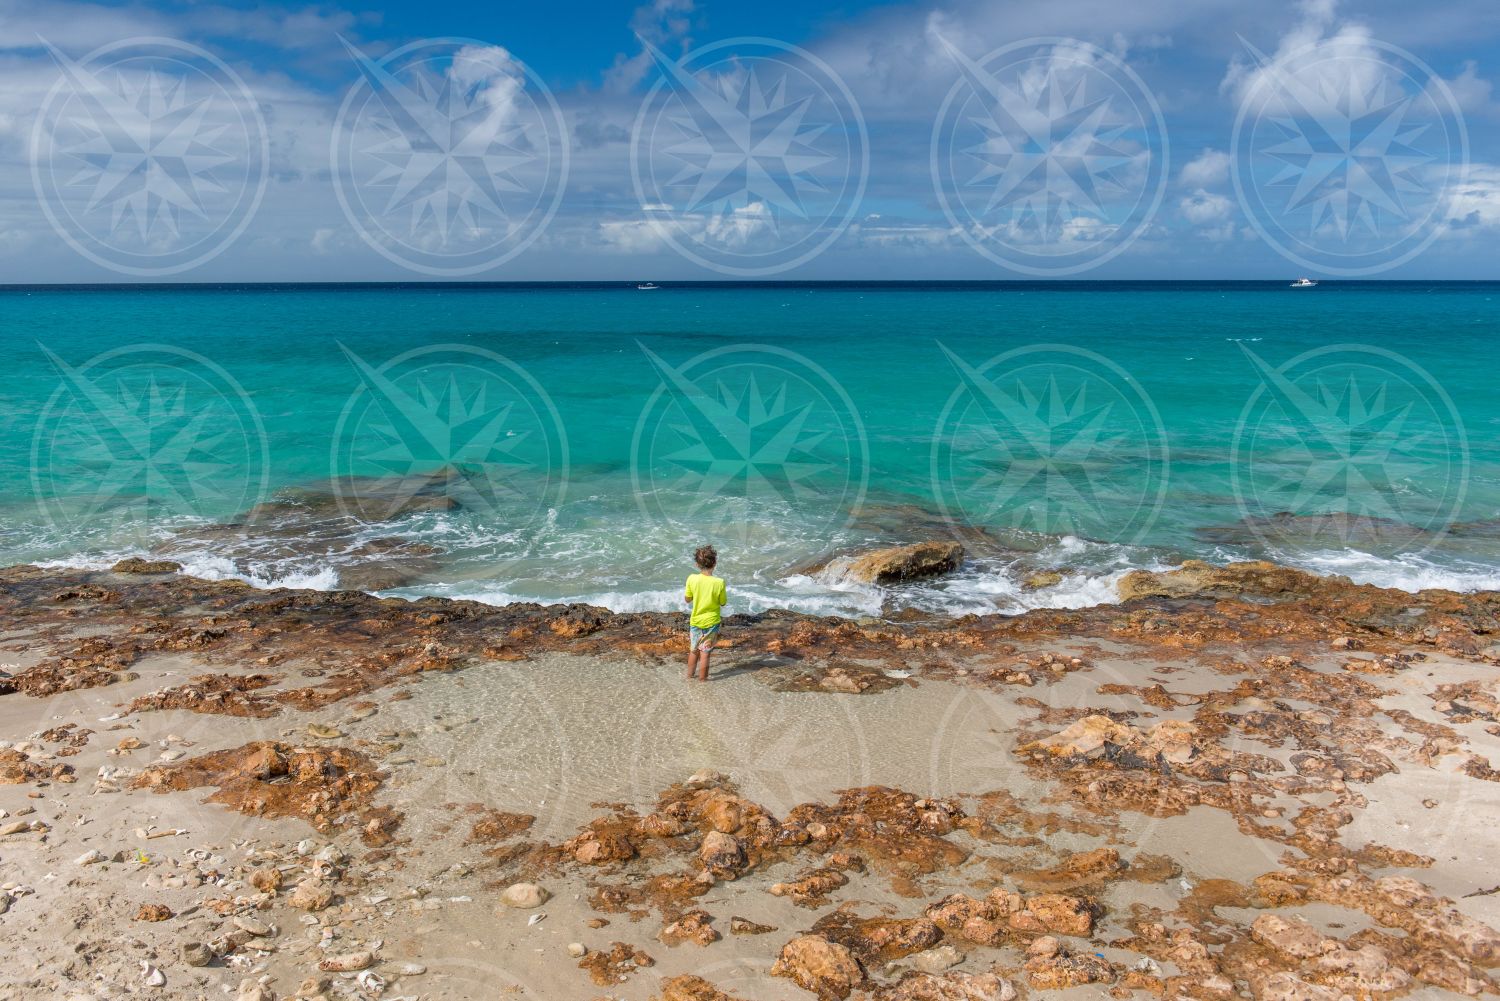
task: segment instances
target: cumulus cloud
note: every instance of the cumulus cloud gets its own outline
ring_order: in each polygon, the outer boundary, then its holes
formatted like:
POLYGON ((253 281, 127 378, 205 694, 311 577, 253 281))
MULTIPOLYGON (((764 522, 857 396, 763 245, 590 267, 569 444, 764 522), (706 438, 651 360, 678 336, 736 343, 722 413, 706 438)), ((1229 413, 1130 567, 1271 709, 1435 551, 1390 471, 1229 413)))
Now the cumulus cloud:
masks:
POLYGON ((1229 155, 1221 150, 1204 149, 1200 154, 1184 166, 1179 175, 1179 182, 1187 187, 1202 189, 1220 185, 1228 179, 1231 161, 1229 155))
POLYGON ((1500 166, 1489 164, 1471 164, 1463 181, 1455 185, 1451 196, 1450 231, 1457 234, 1472 233, 1477 230, 1500 230, 1500 166))

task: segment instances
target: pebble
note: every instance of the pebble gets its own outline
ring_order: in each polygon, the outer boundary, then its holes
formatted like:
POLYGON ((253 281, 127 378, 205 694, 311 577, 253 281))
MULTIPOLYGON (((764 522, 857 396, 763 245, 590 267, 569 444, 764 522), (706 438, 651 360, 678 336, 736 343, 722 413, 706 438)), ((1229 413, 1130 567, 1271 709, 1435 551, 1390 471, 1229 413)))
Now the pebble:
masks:
POLYGON ((105 857, 102 853, 95 849, 91 849, 75 859, 75 864, 80 865, 89 865, 98 863, 104 861, 105 857))
POLYGON ((182 959, 188 965, 194 967, 206 966, 213 959, 213 954, 207 945, 199 942, 190 942, 182 944, 181 951, 182 959))
POLYGON ((568 944, 567 949, 568 955, 573 958, 582 958, 587 954, 587 950, 585 946, 578 942, 568 944))
POLYGON ((540 906, 551 896, 546 890, 535 883, 522 882, 510 885, 501 894, 500 901, 504 906, 522 909, 528 909, 540 906))

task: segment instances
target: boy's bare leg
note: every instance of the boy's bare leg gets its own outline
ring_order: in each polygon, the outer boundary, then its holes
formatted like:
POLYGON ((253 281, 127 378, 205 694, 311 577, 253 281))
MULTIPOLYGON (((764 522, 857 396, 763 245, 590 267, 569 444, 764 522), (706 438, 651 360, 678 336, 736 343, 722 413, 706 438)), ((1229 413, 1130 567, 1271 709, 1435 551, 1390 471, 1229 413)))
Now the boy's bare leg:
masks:
POLYGON ((687 660, 687 680, 692 680, 694 677, 698 652, 696 649, 690 649, 687 660))
POLYGON ((712 646, 705 646, 700 649, 699 654, 699 663, 700 667, 699 676, 699 681, 706 682, 709 680, 709 673, 710 657, 712 650, 712 646))

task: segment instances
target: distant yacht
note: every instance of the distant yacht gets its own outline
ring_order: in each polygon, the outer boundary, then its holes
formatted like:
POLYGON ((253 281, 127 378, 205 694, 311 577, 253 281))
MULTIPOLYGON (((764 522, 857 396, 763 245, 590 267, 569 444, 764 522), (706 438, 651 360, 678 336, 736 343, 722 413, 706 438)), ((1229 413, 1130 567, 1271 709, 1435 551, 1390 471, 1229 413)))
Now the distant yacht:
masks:
POLYGON ((1290 287, 1295 288, 1307 288, 1316 287, 1319 282, 1306 277, 1300 277, 1291 283, 1290 287))
POLYGON ((655 290, 659 288, 659 286, 652 282, 640 283, 636 286, 638 290, 655 290))

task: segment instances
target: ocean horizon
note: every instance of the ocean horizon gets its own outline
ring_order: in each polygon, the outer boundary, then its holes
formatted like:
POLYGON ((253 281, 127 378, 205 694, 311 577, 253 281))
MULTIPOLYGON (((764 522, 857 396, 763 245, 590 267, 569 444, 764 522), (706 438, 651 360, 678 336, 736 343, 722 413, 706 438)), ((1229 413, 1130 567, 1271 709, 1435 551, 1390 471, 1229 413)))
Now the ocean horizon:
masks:
POLYGON ((175 560, 188 574, 257 584, 470 598, 491 603, 583 601, 619 610, 673 609, 695 545, 717 544, 740 612, 781 608, 869 616, 908 608, 950 615, 1107 603, 1123 573, 1198 560, 1264 559, 1406 590, 1500 588, 1500 458, 1491 432, 1500 414, 1487 374, 1494 360, 1496 282, 1330 281, 1304 291, 1281 281, 1064 281, 975 282, 669 282, 648 291, 622 282, 3 286, 0 300, 12 351, 0 445, 0 560, 96 568, 134 555, 175 560), (862 585, 841 573, 849 553, 934 538, 962 541, 967 559, 956 574, 890 589, 862 585))

